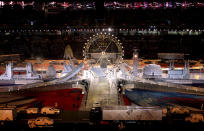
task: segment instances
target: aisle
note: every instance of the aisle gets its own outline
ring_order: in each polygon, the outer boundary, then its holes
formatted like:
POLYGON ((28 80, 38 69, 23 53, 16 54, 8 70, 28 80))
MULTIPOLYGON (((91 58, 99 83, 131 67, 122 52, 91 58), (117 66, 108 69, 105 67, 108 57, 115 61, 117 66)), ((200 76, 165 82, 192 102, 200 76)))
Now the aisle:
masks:
POLYGON ((98 77, 100 78, 96 78, 91 81, 89 91, 87 101, 87 103, 86 107, 88 108, 90 108, 94 105, 92 104, 98 102, 102 105, 100 106, 109 106, 118 105, 118 98, 117 89, 115 85, 116 84, 114 84, 105 77, 98 77))

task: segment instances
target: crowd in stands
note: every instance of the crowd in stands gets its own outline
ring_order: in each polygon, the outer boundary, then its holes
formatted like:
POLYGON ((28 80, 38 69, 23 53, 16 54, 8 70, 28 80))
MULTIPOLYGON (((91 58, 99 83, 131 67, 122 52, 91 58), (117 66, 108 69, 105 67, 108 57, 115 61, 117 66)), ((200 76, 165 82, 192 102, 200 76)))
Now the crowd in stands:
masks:
POLYGON ((117 29, 119 30, 117 36, 122 42, 126 51, 125 58, 131 58, 133 53, 128 50, 138 47, 141 49, 140 54, 142 56, 155 58, 157 53, 163 51, 167 52, 170 50, 173 52, 183 52, 191 54, 195 58, 199 56, 204 58, 202 51, 203 41, 204 21, 202 12, 204 12, 204 8, 202 3, 196 2, 192 3, 188 2, 179 3, 173 2, 125 2, 121 3, 117 2, 104 2, 104 9, 98 10, 96 8, 95 3, 91 2, 83 4, 77 3, 71 3, 63 2, 59 3, 55 2, 50 2, 44 3, 36 2, 12 3, 0 1, 0 43, 3 48, 0 48, 0 52, 3 54, 15 53, 19 53, 23 52, 26 56, 31 57, 39 54, 45 57, 54 58, 57 56, 62 57, 65 45, 70 44, 73 48, 77 58, 82 58, 82 46, 90 36, 91 29, 93 34, 95 30, 110 27, 113 29, 113 34, 117 29), (194 31, 194 35, 182 35, 178 33, 172 35, 168 35, 168 32, 162 31, 154 35, 150 35, 147 33, 138 33, 136 30, 133 35, 128 31, 122 34, 123 30, 131 29, 154 30, 165 29, 169 29, 174 31, 181 30, 187 31, 188 34, 194 31), (57 35, 53 38, 52 29, 56 34, 59 28, 62 30, 73 30, 69 32, 63 32, 69 34, 62 40, 60 33, 64 34, 59 31, 57 35), (20 36, 13 36, 12 31, 20 36), (88 31, 79 31, 80 28, 88 31), (196 34, 199 29, 200 33, 196 34), (11 35, 7 35, 8 31, 11 35), (26 33, 21 33, 25 30, 26 33))
MULTIPOLYGON (((185 8, 189 8, 194 7, 198 8, 200 7, 204 7, 204 2, 191 2, 185 1, 181 2, 177 1, 161 1, 163 2, 155 1, 151 2, 145 1, 138 1, 132 2, 128 1, 124 2, 116 1, 105 1, 104 3, 104 7, 107 8, 114 8, 118 9, 122 8, 125 9, 144 8, 144 9, 149 8, 179 8, 177 7, 185 8)), ((46 7, 61 7, 67 9, 65 8, 80 9, 85 9, 96 8, 96 2, 92 1, 87 1, 79 2, 81 1, 69 2, 65 2, 49 1, 45 2, 33 1, 0 1, 0 8, 1 8, 8 5, 12 7, 16 5, 20 5, 23 9, 26 6, 31 6, 36 7, 37 4, 40 4, 43 8, 41 9, 44 9, 46 7)))
MULTIPOLYGON (((0 48, 0 54, 24 54, 27 58, 31 58, 34 56, 41 56, 44 58, 54 59, 58 59, 63 58, 64 52, 66 45, 70 45, 74 53, 74 57, 78 59, 83 59, 83 47, 86 42, 93 34, 89 33, 81 32, 71 32, 68 34, 60 35, 46 34, 46 32, 39 33, 33 32, 25 33, 10 33, 10 35, 1 35, 0 40, 0 44, 2 48, 0 48)), ((127 59, 132 59, 133 50, 136 46, 139 50, 140 57, 149 58, 157 58, 157 53, 167 52, 171 53, 173 52, 189 54, 192 59, 197 59, 204 58, 203 47, 203 35, 170 35, 166 34, 160 35, 151 35, 133 34, 135 35, 119 33, 114 35, 122 42, 125 55, 124 58, 127 59)))
MULTIPOLYGON (((141 26, 148 27, 152 25, 159 27, 182 28, 198 29, 202 29, 204 21, 201 18, 203 17, 201 12, 204 12, 203 4, 198 2, 194 3, 175 3, 169 2, 168 4, 164 2, 162 3, 154 2, 150 3, 146 3, 148 7, 143 8, 145 3, 146 2, 129 3, 125 3, 129 6, 122 6, 121 5, 125 4, 117 3, 105 3, 105 9, 99 11, 96 9, 88 9, 86 8, 91 7, 95 8, 94 3, 78 4, 79 3, 72 4, 64 3, 64 5, 70 7, 61 9, 59 5, 55 2, 49 2, 52 4, 46 4, 47 6, 37 3, 39 4, 32 3, 25 6, 21 6, 20 4, 4 4, 0 9, 0 28, 7 25, 12 26, 25 26, 23 25, 37 26, 46 24, 55 26, 59 25, 78 26, 96 26, 98 25, 126 27, 136 26, 141 27, 141 26), (80 10, 71 8, 77 6, 85 8, 80 10), (160 6, 157 8, 153 8, 155 4, 160 6), (117 8, 118 5, 122 8, 117 8)), ((1 1, 0 5, 2 5, 1 1)))

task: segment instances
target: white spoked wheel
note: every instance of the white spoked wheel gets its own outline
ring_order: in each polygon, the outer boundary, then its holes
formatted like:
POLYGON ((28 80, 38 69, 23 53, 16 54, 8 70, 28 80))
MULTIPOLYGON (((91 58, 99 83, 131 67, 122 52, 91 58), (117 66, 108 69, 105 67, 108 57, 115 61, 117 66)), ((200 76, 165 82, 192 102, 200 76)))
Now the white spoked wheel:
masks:
POLYGON ((124 54, 123 48, 122 45, 118 39, 114 35, 108 34, 105 32, 101 32, 103 33, 98 33, 89 39, 85 44, 83 52, 84 60, 86 60, 88 64, 95 65, 105 66, 114 64, 118 64, 122 62, 124 54))

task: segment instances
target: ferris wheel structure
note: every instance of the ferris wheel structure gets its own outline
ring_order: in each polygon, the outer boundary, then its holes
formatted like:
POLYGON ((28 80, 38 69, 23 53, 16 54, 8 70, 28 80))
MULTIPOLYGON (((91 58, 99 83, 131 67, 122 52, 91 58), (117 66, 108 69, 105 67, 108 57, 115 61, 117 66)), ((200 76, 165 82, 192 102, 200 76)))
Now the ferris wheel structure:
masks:
POLYGON ((124 52, 122 44, 118 38, 113 35, 109 34, 111 33, 102 32, 100 33, 96 33, 98 34, 94 35, 88 39, 84 46, 83 52, 84 60, 88 62, 87 63, 92 65, 96 65, 100 64, 101 67, 106 67, 107 65, 118 64, 122 62, 123 60, 124 52))

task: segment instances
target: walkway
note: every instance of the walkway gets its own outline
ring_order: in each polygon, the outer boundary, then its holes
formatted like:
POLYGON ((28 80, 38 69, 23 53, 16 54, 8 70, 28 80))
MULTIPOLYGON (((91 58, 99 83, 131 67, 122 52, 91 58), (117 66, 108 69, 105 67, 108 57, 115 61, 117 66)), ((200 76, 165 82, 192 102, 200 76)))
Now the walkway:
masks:
POLYGON ((102 107, 105 106, 111 106, 118 105, 118 97, 116 84, 111 80, 109 80, 105 77, 98 77, 100 78, 95 78, 95 79, 91 81, 88 95, 87 100, 86 108, 90 109, 93 105, 94 103, 99 102, 102 107))

